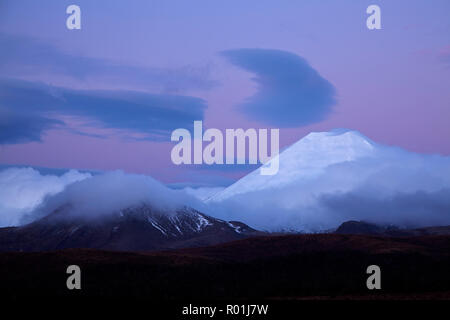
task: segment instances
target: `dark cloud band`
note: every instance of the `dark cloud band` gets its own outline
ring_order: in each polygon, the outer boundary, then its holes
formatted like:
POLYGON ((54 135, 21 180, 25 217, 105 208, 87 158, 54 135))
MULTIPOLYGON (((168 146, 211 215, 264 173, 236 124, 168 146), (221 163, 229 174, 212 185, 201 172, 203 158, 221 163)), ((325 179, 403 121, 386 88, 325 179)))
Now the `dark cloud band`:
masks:
POLYGON ((191 128, 194 120, 202 120, 206 106, 205 102, 201 99, 193 97, 174 95, 152 94, 133 91, 97 91, 75 90, 19 80, 0 79, 0 111, 2 115, 0 122, 0 144, 39 141, 43 132, 58 125, 63 125, 58 116, 73 116, 92 120, 91 126, 104 128, 121 129, 141 134, 143 139, 152 140, 168 139, 171 132, 177 128, 191 128))

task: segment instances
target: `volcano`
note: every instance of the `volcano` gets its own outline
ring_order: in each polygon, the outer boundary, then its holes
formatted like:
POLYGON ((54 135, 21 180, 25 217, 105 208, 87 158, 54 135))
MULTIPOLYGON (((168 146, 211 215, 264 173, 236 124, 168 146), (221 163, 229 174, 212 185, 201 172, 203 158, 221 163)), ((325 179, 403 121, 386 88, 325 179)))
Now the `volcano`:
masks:
MULTIPOLYGON (((359 220, 382 225, 395 225, 402 228, 418 228, 450 224, 450 157, 437 155, 415 153, 393 146, 387 146, 373 141, 356 130, 336 129, 329 132, 312 132, 282 151, 278 156, 279 169, 276 175, 262 175, 260 167, 206 200, 208 205, 224 208, 217 215, 223 219, 242 221, 262 230, 277 231, 320 232, 335 229, 345 221, 359 220)), ((271 166, 270 161, 263 166, 271 166)))
POLYGON ((70 215, 70 205, 66 205, 38 220, 24 226, 4 228, 0 229, 0 251, 46 251, 73 248, 89 248, 124 251, 147 251, 206 246, 241 239, 261 233, 240 222, 222 220, 213 218, 189 207, 184 207, 172 212, 164 212, 155 209, 148 205, 135 206, 95 218, 70 215))
POLYGON ((225 200, 242 194, 270 189, 279 189, 288 186, 293 183, 310 180, 321 175, 327 167, 338 163, 354 161, 361 158, 375 156, 377 152, 376 144, 372 141, 357 131, 342 129, 338 129, 328 132, 312 132, 284 150, 279 155, 279 170, 277 174, 273 175, 260 175, 260 168, 255 170, 221 192, 208 199, 209 202, 216 202, 225 200))

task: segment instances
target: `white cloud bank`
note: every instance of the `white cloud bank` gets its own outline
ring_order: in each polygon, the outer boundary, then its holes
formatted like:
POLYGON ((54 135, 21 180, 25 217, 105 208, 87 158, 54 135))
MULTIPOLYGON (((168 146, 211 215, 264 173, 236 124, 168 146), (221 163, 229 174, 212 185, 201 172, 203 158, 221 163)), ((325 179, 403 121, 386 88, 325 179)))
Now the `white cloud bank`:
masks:
POLYGON ((13 226, 19 225, 24 217, 30 213, 42 203, 45 197, 57 194, 63 190, 67 185, 90 177, 90 173, 81 173, 75 170, 71 170, 61 176, 51 175, 42 175, 36 170, 32 168, 9 168, 0 171, 0 227, 13 226))
POLYGON ((44 216, 63 206, 70 205, 68 214, 89 218, 98 218, 109 214, 116 213, 124 209, 145 204, 150 206, 159 212, 169 214, 184 206, 199 207, 200 201, 182 190, 176 190, 170 189, 158 181, 149 176, 133 174, 127 174, 121 171, 114 171, 98 175, 92 177, 69 185, 61 192, 43 201, 42 205, 37 208, 33 214, 33 218, 44 216))
POLYGON ((175 190, 171 189, 149 176, 133 174, 127 174, 121 171, 109 172, 93 176, 88 173, 81 173, 75 170, 71 170, 60 176, 52 175, 43 175, 38 171, 32 168, 8 168, 0 172, 0 227, 15 226, 26 224, 46 215, 63 206, 69 205, 68 214, 90 218, 94 218, 117 212, 130 207, 146 204, 162 212, 170 213, 184 206, 189 206, 201 209, 205 208, 200 199, 210 193, 222 189, 210 188, 182 190, 175 190))

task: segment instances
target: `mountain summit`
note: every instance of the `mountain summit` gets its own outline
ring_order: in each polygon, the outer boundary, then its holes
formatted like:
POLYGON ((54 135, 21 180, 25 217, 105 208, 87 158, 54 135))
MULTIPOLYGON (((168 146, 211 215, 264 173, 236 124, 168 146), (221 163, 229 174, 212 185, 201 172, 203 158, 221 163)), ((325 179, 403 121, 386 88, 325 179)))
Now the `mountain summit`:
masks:
POLYGON ((279 169, 277 174, 269 176, 260 174, 260 169, 255 170, 207 200, 212 212, 223 219, 243 221, 261 230, 279 231, 284 230, 308 232, 319 232, 336 228, 345 221, 356 220, 385 225, 395 225, 407 228, 414 228, 438 225, 448 225, 450 221, 450 157, 410 152, 397 147, 375 143, 357 131, 340 129, 329 132, 313 132, 287 148, 278 155, 279 169))
POLYGON ((312 132, 297 142, 287 148, 279 154, 279 170, 277 174, 272 176, 265 175, 261 175, 259 168, 249 174, 219 193, 208 199, 208 202, 222 201, 236 195, 266 189, 284 187, 295 181, 307 180, 315 177, 323 172, 325 168, 331 165, 348 161, 353 161, 359 158, 370 156, 375 154, 376 150, 376 144, 366 137, 357 131, 342 129, 336 129, 329 132, 312 132))

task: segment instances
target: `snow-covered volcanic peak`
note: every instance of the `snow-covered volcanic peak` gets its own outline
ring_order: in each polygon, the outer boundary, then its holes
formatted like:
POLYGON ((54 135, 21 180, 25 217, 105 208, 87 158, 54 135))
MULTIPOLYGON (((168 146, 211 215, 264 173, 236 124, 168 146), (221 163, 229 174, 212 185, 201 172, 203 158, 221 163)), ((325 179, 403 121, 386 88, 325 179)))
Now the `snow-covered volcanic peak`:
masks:
POLYGON ((260 169, 255 170, 232 185, 221 192, 208 199, 208 202, 221 201, 238 194, 242 194, 270 188, 281 188, 295 181, 311 179, 323 172, 325 168, 333 164, 340 163, 374 155, 376 151, 376 144, 363 135, 356 131, 341 129, 337 129, 329 132, 312 132, 297 142, 287 148, 279 154, 279 170, 277 174, 270 176, 260 175, 260 169))
POLYGON ((410 152, 399 148, 375 143, 356 131, 342 130, 335 130, 330 132, 312 133, 284 150, 279 154, 279 172, 274 175, 261 175, 259 169, 252 172, 224 190, 210 198, 207 204, 214 216, 227 220, 238 220, 260 229, 273 231, 286 230, 307 231, 311 232, 332 229, 349 220, 366 221, 379 224, 391 224, 411 228, 442 225, 449 225, 450 219, 450 157, 410 152))

